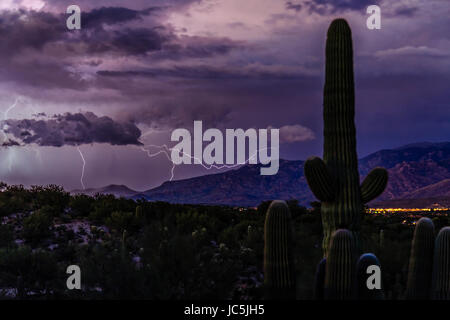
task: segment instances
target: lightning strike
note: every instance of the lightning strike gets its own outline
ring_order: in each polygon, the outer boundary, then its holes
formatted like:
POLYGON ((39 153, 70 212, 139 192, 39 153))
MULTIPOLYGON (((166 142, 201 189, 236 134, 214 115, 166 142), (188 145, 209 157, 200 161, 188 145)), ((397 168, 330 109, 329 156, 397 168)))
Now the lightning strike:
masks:
POLYGON ((86 163, 84 156, 79 146, 77 146, 77 149, 81 157, 83 163, 81 176, 80 180, 83 190, 87 189, 86 188, 85 185, 83 181, 85 171, 85 167, 86 163))
MULTIPOLYGON (((10 111, 16 107, 18 102, 19 102, 20 98, 19 96, 15 101, 9 108, 4 111, 4 115, 3 119, 5 122, 8 118, 8 115, 10 111)), ((2 132, 4 137, 3 141, 4 143, 7 139, 7 136, 5 131, 7 128, 5 124, 2 129, 2 132)))
MULTIPOLYGON (((14 161, 15 156, 15 152, 14 149, 10 149, 8 153, 7 160, 8 158, 8 169, 11 173, 12 170, 12 166, 14 161)), ((3 119, 5 122, 8 118, 8 115, 10 111, 14 109, 21 98, 22 97, 18 97, 12 105, 4 111, 4 115, 3 119)), ((8 140, 7 135, 5 131, 7 129, 7 125, 5 124, 4 124, 1 130, 3 135, 3 140, 2 142, 4 143, 8 140)))
POLYGON ((200 164, 203 168, 207 170, 216 169, 218 170, 235 168, 247 164, 251 160, 256 157, 259 151, 270 150, 274 148, 264 148, 256 150, 256 152, 247 159, 246 159, 244 163, 239 163, 231 165, 213 165, 215 164, 207 165, 201 163, 201 159, 199 159, 187 153, 186 153, 179 149, 175 148, 169 148, 166 144, 162 145, 155 145, 151 144, 146 146, 149 148, 156 148, 160 150, 153 153, 148 149, 141 147, 141 150, 147 154, 151 158, 155 157, 163 153, 172 164, 171 176, 169 181, 173 181, 174 176, 174 172, 176 165, 172 160, 169 154, 174 150, 181 153, 181 154, 191 158, 193 160, 199 160, 200 164))

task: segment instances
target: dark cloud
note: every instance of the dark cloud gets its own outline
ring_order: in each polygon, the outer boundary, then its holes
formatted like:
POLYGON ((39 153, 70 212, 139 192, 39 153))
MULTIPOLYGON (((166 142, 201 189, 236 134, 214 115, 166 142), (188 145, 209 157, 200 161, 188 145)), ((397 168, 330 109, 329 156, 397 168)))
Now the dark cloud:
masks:
POLYGON ((397 15, 409 17, 413 17, 417 12, 420 9, 417 7, 411 7, 403 6, 395 9, 394 14, 397 15))
POLYGON ((5 147, 20 146, 20 144, 16 141, 12 139, 7 139, 9 140, 5 140, 1 145, 1 146, 5 147))
POLYGON ((144 70, 136 71, 115 71, 105 70, 101 70, 96 73, 100 76, 107 77, 132 77, 136 76, 145 77, 150 77, 152 78, 157 76, 158 75, 154 72, 149 70, 145 71, 144 70))
POLYGON ((163 44, 162 50, 151 54, 151 59, 164 59, 177 60, 193 58, 210 58, 216 56, 229 54, 231 51, 246 47, 243 42, 234 41, 227 38, 199 37, 198 36, 184 36, 163 44))
POLYGON ((131 55, 142 55, 148 52, 161 50, 162 44, 163 42, 167 41, 167 37, 160 32, 161 28, 156 28, 152 29, 148 28, 140 28, 134 29, 126 28, 126 29, 107 32, 103 31, 96 33, 88 33, 83 35, 82 39, 87 46, 87 51, 83 54, 99 54, 103 53, 110 54, 117 54, 126 56, 131 55))
POLYGON ((349 10, 361 10, 364 14, 366 8, 371 5, 378 5, 381 0, 307 0, 300 3, 296 3, 291 1, 286 2, 286 9, 291 10, 299 11, 305 8, 311 13, 317 13, 321 15, 332 14, 349 10))
POLYGON ((222 80, 233 79, 287 79, 304 78, 309 76, 308 72, 302 68, 287 67, 279 65, 269 66, 258 64, 241 67, 220 66, 202 65, 179 65, 163 68, 150 68, 139 70, 118 71, 104 70, 97 71, 98 75, 106 77, 146 77, 150 78, 161 77, 168 77, 190 79, 213 79, 222 80))
POLYGON ((90 111, 86 113, 66 113, 62 115, 58 115, 46 120, 27 119, 19 120, 11 119, 2 121, 3 130, 5 134, 12 135, 15 139, 9 139, 3 143, 4 146, 19 145, 18 140, 21 145, 36 144, 40 146, 49 146, 60 147, 66 145, 78 145, 94 143, 107 143, 113 145, 140 145, 139 139, 141 133, 134 123, 128 122, 119 123, 106 116, 98 117, 90 111))
POLYGON ((162 10, 158 7, 150 8, 138 11, 120 7, 103 7, 82 14, 82 29, 75 32, 68 31, 66 27, 66 15, 42 11, 38 12, 30 10, 0 11, 0 55, 11 57, 16 56, 24 49, 32 49, 40 51, 47 45, 51 44, 67 55, 71 50, 73 55, 87 55, 103 53, 113 54, 118 53, 125 55, 140 55, 148 52, 164 50, 160 58, 175 59, 195 57, 209 57, 220 54, 225 54, 236 48, 242 47, 244 44, 225 38, 191 36, 176 37, 169 26, 164 26, 155 18, 152 26, 109 28, 104 27, 142 19, 145 16, 150 16, 153 12, 162 10))
POLYGON ((51 7, 60 10, 64 10, 70 5, 75 3, 80 6, 82 10, 88 10, 95 9, 99 7, 121 7, 125 5, 129 8, 140 11, 145 10, 149 7, 150 3, 152 7, 167 8, 173 11, 174 10, 181 10, 193 3, 203 1, 201 0, 135 0, 131 1, 117 0, 79 0, 75 1, 71 0, 45 0, 47 7, 51 7))
POLYGON ((302 5, 300 4, 296 4, 290 1, 286 2, 286 9, 291 10, 293 10, 297 12, 301 10, 302 9, 302 5))
POLYGON ((121 7, 104 7, 95 9, 82 15, 82 28, 79 36, 77 40, 77 46, 87 48, 84 54, 97 54, 102 53, 126 55, 141 55, 151 51, 160 50, 163 43, 171 37, 170 33, 163 27, 157 24, 153 27, 141 27, 137 28, 123 27, 112 29, 105 29, 104 27, 140 20, 145 16, 149 16, 152 13, 161 9, 157 7, 144 9, 139 11, 121 7))
POLYGON ((382 4, 382 0, 308 0, 303 3, 303 7, 292 3, 290 1, 286 3, 286 8, 292 10, 300 11, 304 7, 308 9, 310 13, 314 12, 323 15, 340 13, 348 10, 359 11, 363 14, 366 14, 366 8, 371 5, 378 5, 382 8, 383 14, 389 17, 401 16, 412 17, 418 12, 419 8, 415 6, 409 6, 402 4, 393 3, 393 8, 388 7, 387 10, 383 10, 382 4))
POLYGON ((129 22, 135 20, 140 20, 144 17, 148 16, 152 13, 162 9, 158 7, 149 8, 142 10, 134 10, 126 8, 120 7, 101 7, 93 10, 82 15, 82 28, 93 28, 105 25, 112 25, 124 23, 129 22))
POLYGON ((85 13, 86 18, 82 20, 82 29, 75 32, 68 31, 66 27, 66 16, 62 14, 58 15, 44 11, 38 12, 30 10, 0 11, 0 55, 10 57, 16 56, 25 49, 32 49, 40 51, 47 45, 52 44, 58 46, 60 50, 71 51, 71 47, 74 55, 107 52, 111 53, 140 54, 154 50, 160 50, 162 42, 169 38, 164 35, 165 29, 160 26, 135 28, 106 29, 102 26, 132 21, 149 14, 151 9, 136 11, 123 8, 101 8, 85 13), (86 48, 84 52, 79 48, 86 48))
POLYGON ((0 55, 5 56, 17 55, 24 49, 28 48, 40 50, 48 43, 60 40, 65 31, 67 31, 65 24, 65 18, 61 15, 56 15, 46 12, 29 11, 21 9, 14 11, 0 11, 0 55))
POLYGON ((79 74, 67 68, 68 65, 61 64, 57 62, 47 62, 35 59, 30 60, 25 63, 13 61, 6 63, 3 60, 4 66, 0 61, 0 77, 9 81, 13 81, 22 85, 27 85, 34 88, 53 89, 60 88, 81 91, 87 89, 87 83, 81 78, 79 74))
POLYGON ((174 101, 161 100, 153 105, 142 108, 138 108, 129 112, 126 111, 122 116, 128 118, 140 123, 144 123, 150 127, 161 129, 176 128, 190 128, 195 120, 201 120, 207 127, 222 127, 230 118, 231 109, 227 103, 223 102, 213 101, 209 96, 196 96, 188 94, 185 95, 187 102, 180 107, 178 99, 174 101))
POLYGON ((139 10, 134 10, 121 7, 103 7, 82 13, 82 30, 67 31, 66 24, 67 15, 42 11, 38 12, 31 10, 0 11, 0 62, 0 78, 27 86, 52 89, 61 88, 80 91, 96 85, 95 81, 87 82, 80 70, 81 65, 96 69, 105 59, 120 57, 143 59, 150 57, 152 61, 212 58, 221 55, 228 55, 231 51, 246 47, 244 43, 223 38, 192 36, 176 36, 170 25, 164 26, 153 13, 164 9, 156 7, 139 10), (139 21, 138 26, 122 25, 124 23, 139 21), (149 17, 143 24, 143 17, 149 17))

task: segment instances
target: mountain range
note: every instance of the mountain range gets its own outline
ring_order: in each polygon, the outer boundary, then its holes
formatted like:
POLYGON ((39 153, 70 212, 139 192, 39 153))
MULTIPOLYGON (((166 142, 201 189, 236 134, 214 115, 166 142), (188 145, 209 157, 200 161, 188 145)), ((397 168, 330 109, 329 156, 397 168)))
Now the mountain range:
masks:
MULTIPOLYGON (((278 174, 271 176, 260 176, 260 165, 245 165, 237 169, 224 172, 175 181, 165 182, 158 187, 141 192, 135 191, 123 185, 113 185, 97 189, 75 190, 71 193, 83 193, 91 195, 98 193, 108 193, 135 199, 142 198, 152 201, 165 201, 173 203, 198 204, 213 204, 239 206, 256 206, 263 201, 277 199, 297 199, 300 204, 307 205, 315 199, 310 191, 303 174, 303 160, 281 160, 278 174)), ((360 176, 362 180, 372 168, 379 166, 386 168, 389 172, 389 182, 385 192, 374 202, 383 203, 388 203, 393 200, 406 199, 414 199, 414 201, 402 201, 411 204, 415 203, 420 204, 419 199, 428 199, 427 203, 432 203, 436 206, 435 198, 442 202, 449 203, 446 199, 450 199, 450 142, 432 143, 424 142, 403 146, 399 148, 382 150, 373 153, 359 160, 360 176)))

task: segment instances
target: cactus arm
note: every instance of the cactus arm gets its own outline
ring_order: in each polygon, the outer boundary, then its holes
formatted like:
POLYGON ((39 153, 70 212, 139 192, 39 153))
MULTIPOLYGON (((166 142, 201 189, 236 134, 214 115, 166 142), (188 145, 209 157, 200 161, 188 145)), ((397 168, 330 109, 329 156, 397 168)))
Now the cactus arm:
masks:
POLYGON ((377 167, 370 172, 364 180, 361 186, 361 195, 363 203, 367 203, 379 196, 385 189, 388 181, 388 173, 386 169, 379 167, 377 167))
POLYGON ((315 197, 321 201, 332 201, 335 196, 335 184, 334 179, 331 174, 323 160, 318 157, 311 157, 305 161, 304 168, 304 174, 308 184, 315 197))

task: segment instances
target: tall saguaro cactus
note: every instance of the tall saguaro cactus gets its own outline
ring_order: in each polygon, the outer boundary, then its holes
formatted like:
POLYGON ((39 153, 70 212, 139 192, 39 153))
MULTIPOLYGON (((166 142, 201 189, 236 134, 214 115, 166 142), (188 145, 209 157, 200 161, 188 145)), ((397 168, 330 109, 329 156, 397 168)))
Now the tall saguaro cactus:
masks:
POLYGON ((431 219, 423 217, 417 222, 414 233, 410 256, 408 276, 406 298, 410 300, 416 300, 428 299, 429 297, 431 286, 433 267, 433 257, 435 241, 435 232, 434 225, 431 219))
POLYGON ((326 68, 323 105, 324 135, 323 160, 317 157, 311 157, 305 162, 304 171, 307 181, 314 195, 322 202, 321 206, 322 222, 324 230, 323 248, 325 257, 327 255, 331 234, 340 227, 351 231, 356 245, 358 248, 360 223, 364 203, 371 201, 382 193, 386 187, 388 176, 387 171, 382 168, 376 168, 371 171, 360 186, 356 148, 356 133, 354 121, 355 105, 352 38, 350 27, 344 19, 335 19, 328 29, 326 45, 326 68))
POLYGON ((266 292, 266 298, 271 299, 295 299, 296 287, 295 268, 293 256, 292 239, 292 232, 291 215, 288 206, 284 201, 277 200, 272 202, 268 209, 265 221, 264 238, 265 242, 264 255, 264 284, 266 292))

